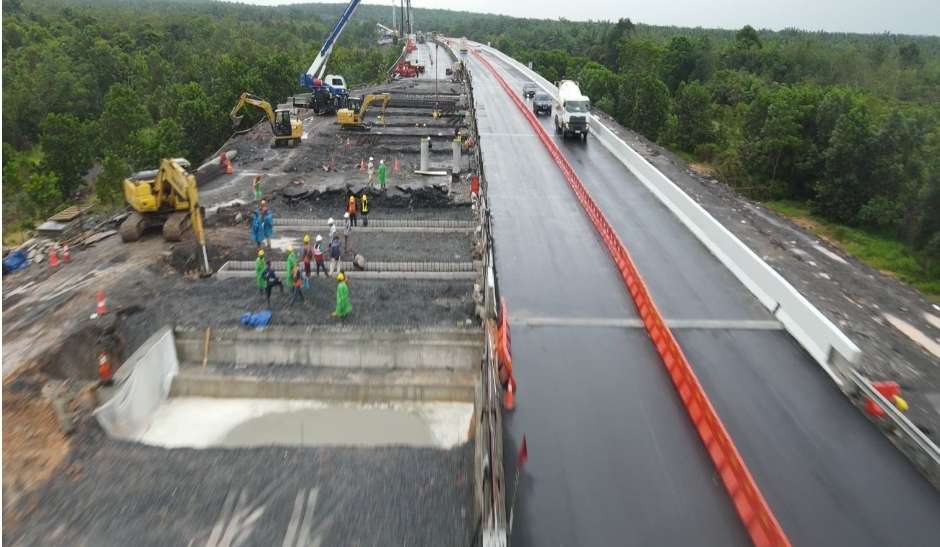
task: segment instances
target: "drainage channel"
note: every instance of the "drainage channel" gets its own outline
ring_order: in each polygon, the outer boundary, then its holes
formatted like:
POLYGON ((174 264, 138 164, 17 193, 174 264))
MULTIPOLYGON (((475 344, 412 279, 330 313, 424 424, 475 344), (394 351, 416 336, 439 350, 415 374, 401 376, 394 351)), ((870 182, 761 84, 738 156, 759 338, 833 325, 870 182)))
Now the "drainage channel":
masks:
POLYGON ((457 329, 442 328, 377 330, 364 328, 268 329, 262 331, 177 329, 165 327, 153 335, 119 370, 116 386, 96 412, 99 423, 112 437, 170 448, 238 448, 264 446, 398 446, 450 448, 470 441, 476 406, 476 374, 483 348, 483 334, 479 328, 457 329))
MULTIPOLYGON (((471 280, 479 278, 482 274, 482 261, 463 262, 367 262, 364 270, 358 270, 351 261, 341 261, 339 267, 352 279, 424 279, 471 280)), ((220 279, 233 278, 253 278, 255 274, 255 263, 251 261, 237 261, 233 260, 223 264, 216 274, 220 279)), ((283 273, 285 269, 285 262, 276 260, 273 264, 275 270, 283 273)))
MULTIPOLYGON (((477 226, 474 221, 454 220, 397 219, 370 219, 368 226, 356 226, 356 232, 418 232, 441 233, 471 233, 475 231, 477 226)), ((290 218, 275 218, 274 225, 282 231, 325 231, 329 228, 328 219, 290 218)))

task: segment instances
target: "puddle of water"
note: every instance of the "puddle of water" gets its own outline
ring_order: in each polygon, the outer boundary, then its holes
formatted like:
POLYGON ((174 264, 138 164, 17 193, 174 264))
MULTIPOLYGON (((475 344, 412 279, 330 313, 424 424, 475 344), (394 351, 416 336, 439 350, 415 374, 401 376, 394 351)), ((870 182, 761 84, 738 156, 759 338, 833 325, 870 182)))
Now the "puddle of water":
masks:
POLYGON ((940 344, 914 326, 899 318, 890 314, 883 314, 886 320, 916 343, 935 356, 940 359, 940 344))
POLYGON ((297 446, 381 446, 398 445, 449 448, 466 441, 474 405, 466 403, 405 403, 374 405, 332 404, 317 400, 170 398, 155 411, 150 428, 137 440, 144 443, 172 448, 181 447, 204 448, 208 447, 297 446))

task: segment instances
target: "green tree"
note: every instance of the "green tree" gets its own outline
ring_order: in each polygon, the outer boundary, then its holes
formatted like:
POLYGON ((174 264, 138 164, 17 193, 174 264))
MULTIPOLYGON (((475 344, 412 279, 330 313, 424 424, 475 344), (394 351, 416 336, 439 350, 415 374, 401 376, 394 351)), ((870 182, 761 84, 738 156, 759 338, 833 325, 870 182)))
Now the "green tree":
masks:
POLYGON ((711 97, 706 87, 698 82, 693 82, 689 84, 681 83, 676 93, 674 103, 674 111, 677 118, 677 124, 676 143, 682 148, 692 152, 696 146, 714 142, 714 133, 711 97))
POLYGON ((71 114, 49 113, 40 125, 40 142, 43 152, 43 166, 48 171, 55 171, 58 175, 60 193, 65 196, 71 195, 82 182, 82 177, 92 165, 94 158, 94 124, 82 121, 71 114))
POLYGON ((652 73, 646 72, 626 74, 621 89, 617 111, 617 116, 629 127, 639 132, 651 140, 657 140, 665 127, 670 113, 670 100, 668 90, 664 83, 652 73))
POLYGON ((161 159, 179 157, 185 155, 183 129, 174 118, 165 118, 155 126, 142 129, 135 133, 133 137, 134 148, 133 153, 133 166, 139 169, 145 169, 157 167, 161 159))
POLYGON ((101 148, 106 154, 110 153, 124 157, 130 157, 132 144, 131 136, 139 130, 151 124, 150 114, 142 104, 141 95, 125 84, 114 84, 108 91, 105 97, 104 107, 98 123, 101 148))
POLYGON ((861 208, 875 195, 878 182, 872 176, 877 150, 876 134, 871 114, 863 104, 855 107, 838 119, 833 130, 829 147, 824 151, 825 165, 825 173, 816 186, 816 196, 813 202, 813 210, 841 223, 853 224, 859 221, 858 214, 861 208))
POLYGON ((116 205, 121 203, 123 199, 123 180, 131 174, 131 168, 122 157, 112 154, 108 154, 104 159, 102 163, 102 168, 95 182, 95 190, 97 198, 101 203, 109 205, 116 205))

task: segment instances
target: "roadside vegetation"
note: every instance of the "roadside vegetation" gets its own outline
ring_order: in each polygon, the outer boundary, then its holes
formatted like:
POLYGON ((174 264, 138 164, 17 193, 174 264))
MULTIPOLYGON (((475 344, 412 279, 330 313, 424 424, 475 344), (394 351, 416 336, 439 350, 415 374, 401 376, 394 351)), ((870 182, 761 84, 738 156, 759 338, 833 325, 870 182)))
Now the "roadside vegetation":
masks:
MULTIPOLYGON (((219 148, 233 131, 228 114, 243 91, 255 93, 275 104, 300 91, 298 77, 312 62, 335 20, 324 21, 311 11, 298 18, 290 10, 207 2, 88 0, 3 0, 3 224, 6 243, 17 241, 19 234, 66 203, 121 204, 121 179, 133 169, 154 168, 161 157, 185 157, 197 163, 219 148), (91 169, 98 177, 94 188, 87 181, 91 169)), ((345 75, 351 86, 380 81, 400 48, 375 46, 374 24, 360 20, 349 25, 334 52, 328 69, 345 75)), ((242 127, 260 119, 260 112, 248 112, 242 127)))

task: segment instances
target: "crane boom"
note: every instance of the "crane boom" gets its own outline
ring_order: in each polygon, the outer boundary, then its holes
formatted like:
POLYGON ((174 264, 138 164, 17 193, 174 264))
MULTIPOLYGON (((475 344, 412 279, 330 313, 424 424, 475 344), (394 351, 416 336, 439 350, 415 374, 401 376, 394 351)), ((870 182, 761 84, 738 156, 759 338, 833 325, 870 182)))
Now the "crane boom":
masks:
POLYGON ((341 33, 345 28, 359 4, 362 0, 352 0, 345 8, 340 18, 328 36, 315 59, 307 71, 302 77, 303 82, 306 87, 310 87, 314 80, 321 80, 325 71, 327 62, 332 52, 334 46, 341 33))

